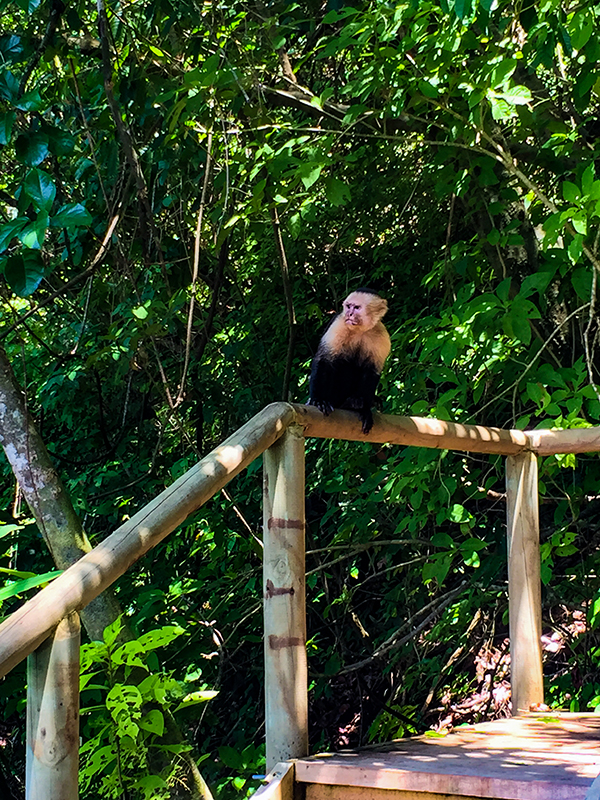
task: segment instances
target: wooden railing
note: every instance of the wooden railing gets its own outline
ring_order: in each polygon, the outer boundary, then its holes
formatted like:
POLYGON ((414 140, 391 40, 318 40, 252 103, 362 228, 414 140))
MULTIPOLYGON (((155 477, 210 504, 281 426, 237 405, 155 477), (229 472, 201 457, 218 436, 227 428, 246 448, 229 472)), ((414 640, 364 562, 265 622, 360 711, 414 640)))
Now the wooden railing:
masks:
POLYGON ((170 533, 264 451, 264 569, 263 573, 267 766, 269 770, 278 762, 308 754, 304 535, 304 438, 309 436, 507 455, 507 517, 512 700, 513 714, 543 701, 539 539, 536 455, 600 451, 600 428, 524 431, 458 424, 439 420, 376 414, 374 427, 368 436, 363 434, 356 414, 339 410, 326 417, 312 407, 277 402, 264 409, 161 494, 0 624, 0 677, 28 656, 27 773, 27 800, 52 800, 59 797, 77 798, 78 732, 79 611, 122 575, 137 560, 170 533))

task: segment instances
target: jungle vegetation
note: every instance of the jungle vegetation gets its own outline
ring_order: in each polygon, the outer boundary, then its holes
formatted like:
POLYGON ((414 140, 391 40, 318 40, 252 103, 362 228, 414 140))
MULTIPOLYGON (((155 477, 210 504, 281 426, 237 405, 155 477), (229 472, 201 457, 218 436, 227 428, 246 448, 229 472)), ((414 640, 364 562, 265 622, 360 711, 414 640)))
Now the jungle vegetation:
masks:
MULTIPOLYGON (((349 291, 366 284, 387 297, 393 349, 378 391, 384 412, 516 428, 599 426, 597 279, 600 262, 600 115, 600 5, 588 0, 261 0, 96 0, 0 0, 0 347, 13 372, 1 371, 0 393, 20 387, 39 440, 62 480, 78 521, 58 532, 46 522, 3 456, 0 464, 0 598, 4 617, 92 543, 92 547, 265 405, 280 399, 306 402, 309 364, 325 324, 349 291)), ((357 745, 509 714, 504 471, 501 457, 311 439, 307 444, 307 566, 311 736, 313 749, 357 745)), ((190 763, 200 766, 195 792, 224 799, 250 796, 264 770, 261 607, 261 470, 258 461, 121 579, 104 609, 105 635, 91 620, 82 656, 82 798, 190 798, 190 763)), ((583 711, 600 707, 600 462, 595 454, 540 461, 541 539, 546 696, 548 705, 583 711)), ((23 798, 25 669, 23 664, 6 678, 0 691, 0 787, 7 798, 23 798)), ((6 449, 15 431, 0 434, 6 449)))

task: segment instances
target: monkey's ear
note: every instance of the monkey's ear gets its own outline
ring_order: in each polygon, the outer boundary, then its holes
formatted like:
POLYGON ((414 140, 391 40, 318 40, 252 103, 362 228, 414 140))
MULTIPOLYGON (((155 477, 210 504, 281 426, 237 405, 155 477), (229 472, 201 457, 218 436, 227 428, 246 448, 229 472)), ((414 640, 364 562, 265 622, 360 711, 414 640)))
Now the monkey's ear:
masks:
POLYGON ((379 321, 384 317, 388 310, 388 304, 386 300, 377 296, 373 301, 371 314, 379 321))

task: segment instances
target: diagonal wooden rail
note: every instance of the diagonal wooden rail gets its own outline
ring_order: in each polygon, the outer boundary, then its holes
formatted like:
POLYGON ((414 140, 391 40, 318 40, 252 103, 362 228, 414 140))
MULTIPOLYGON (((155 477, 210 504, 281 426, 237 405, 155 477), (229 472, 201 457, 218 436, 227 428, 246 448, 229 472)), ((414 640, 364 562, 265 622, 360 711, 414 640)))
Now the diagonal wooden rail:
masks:
MULTIPOLYGON (((365 436, 355 413, 337 410, 327 417, 313 407, 284 403, 270 404, 102 542, 0 624, 0 677, 37 649, 46 639, 50 639, 50 653, 42 659, 48 670, 62 671, 61 652, 75 652, 73 644, 60 650, 59 624, 70 618, 69 631, 78 628, 73 616, 115 581, 135 562, 163 539, 255 459, 266 450, 264 492, 265 561, 264 574, 267 731, 267 768, 284 759, 307 754, 304 576, 304 437, 330 438, 505 455, 507 459, 507 484, 510 624, 512 664, 512 699, 515 712, 543 700, 540 641, 541 623, 537 505, 537 455, 600 451, 600 428, 524 431, 502 429, 423 418, 376 414, 373 430, 365 436)), ((48 797, 48 775, 34 772, 31 780, 47 788, 27 795, 32 800, 48 797)), ((57 694, 56 704, 64 702, 57 694)))

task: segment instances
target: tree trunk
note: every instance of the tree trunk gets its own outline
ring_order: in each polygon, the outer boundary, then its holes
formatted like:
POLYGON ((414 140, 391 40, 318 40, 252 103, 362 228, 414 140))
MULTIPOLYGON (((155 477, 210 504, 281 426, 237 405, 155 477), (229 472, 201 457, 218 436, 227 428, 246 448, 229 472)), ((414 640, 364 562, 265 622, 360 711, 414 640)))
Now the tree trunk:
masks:
MULTIPOLYGON (((53 464, 31 416, 28 412, 26 397, 17 382, 5 352, 0 347, 0 442, 27 503, 56 565, 60 569, 65 569, 91 550, 91 546, 60 478, 53 464)), ((103 629, 116 619, 122 611, 111 590, 107 590, 81 611, 82 621, 91 640, 102 640, 103 629)))

